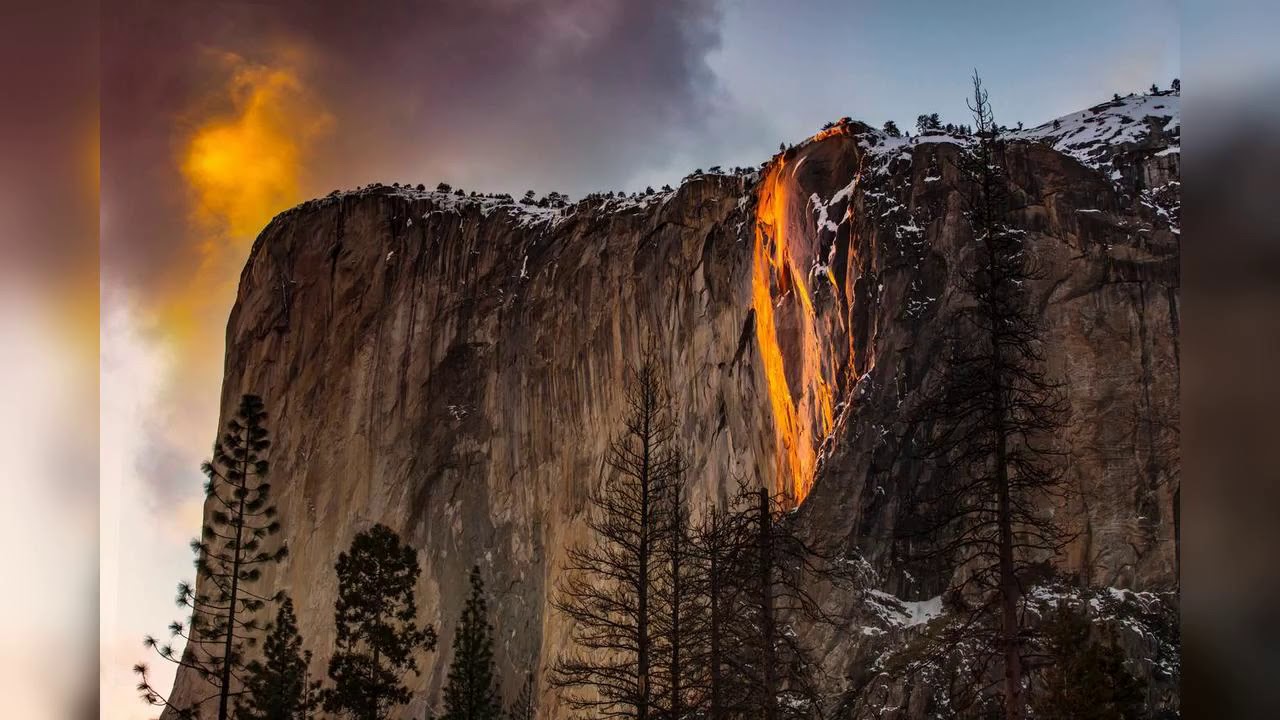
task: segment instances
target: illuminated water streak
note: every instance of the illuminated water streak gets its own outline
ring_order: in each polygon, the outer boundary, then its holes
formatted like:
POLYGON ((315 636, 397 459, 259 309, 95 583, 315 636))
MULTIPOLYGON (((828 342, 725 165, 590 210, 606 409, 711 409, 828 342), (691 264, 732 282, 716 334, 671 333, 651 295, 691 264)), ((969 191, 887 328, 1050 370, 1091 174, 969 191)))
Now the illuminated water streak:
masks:
MULTIPOLYGON (((827 377, 834 351, 820 329, 805 268, 812 266, 812 248, 797 245, 790 236, 791 230, 802 226, 794 221, 784 170, 787 162, 781 158, 767 169, 761 182, 756 209, 752 288, 757 340, 762 359, 776 432, 775 491, 786 494, 797 506, 808 495, 815 475, 818 443, 830 433, 834 424, 833 393, 827 377), (799 324, 796 346, 785 353, 778 330, 778 313, 789 313, 799 324), (788 360, 800 363, 792 371, 795 387, 788 380, 788 360)), ((829 269, 819 276, 835 285, 834 277, 829 269)))

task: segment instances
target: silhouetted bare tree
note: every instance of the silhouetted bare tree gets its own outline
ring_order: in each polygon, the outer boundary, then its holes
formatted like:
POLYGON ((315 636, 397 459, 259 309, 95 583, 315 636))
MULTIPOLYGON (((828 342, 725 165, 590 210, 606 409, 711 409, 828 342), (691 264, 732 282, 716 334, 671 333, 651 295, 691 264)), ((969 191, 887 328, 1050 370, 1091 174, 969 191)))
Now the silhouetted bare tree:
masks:
POLYGON ((658 671, 654 674, 666 697, 654 701, 660 708, 658 715, 671 720, 684 720, 697 705, 694 656, 703 638, 700 616, 704 610, 699 578, 684 493, 687 464, 681 451, 673 446, 668 451, 666 465, 670 473, 670 479, 664 493, 665 515, 662 520, 664 525, 658 539, 659 564, 653 605, 658 671))
POLYGON ((707 509, 695 531, 694 558, 699 568, 696 578, 704 603, 695 617, 700 638, 693 646, 692 664, 701 670, 694 676, 699 685, 699 707, 710 720, 725 720, 740 705, 744 684, 737 669, 736 636, 741 629, 736 614, 739 585, 735 571, 746 543, 743 536, 745 524, 723 509, 712 506, 707 509))
POLYGON ((693 707, 699 716, 714 718, 813 718, 822 715, 822 700, 818 692, 823 677, 799 631, 822 624, 842 625, 849 619, 831 614, 822 607, 820 589, 845 593, 860 590, 861 578, 837 556, 804 540, 789 499, 742 486, 724 509, 706 508, 697 526, 694 558, 698 570, 692 575, 698 601, 686 640, 689 651, 693 707))
POLYGON ((637 370, 627 389, 628 414, 623 431, 611 443, 607 463, 611 473, 591 495, 587 524, 593 535, 587 543, 570 548, 564 575, 552 604, 573 623, 573 648, 565 652, 553 666, 550 681, 570 706, 606 718, 622 717, 646 720, 654 713, 658 684, 656 658, 658 634, 654 604, 656 586, 661 580, 662 538, 669 531, 670 495, 678 473, 677 454, 673 452, 673 428, 669 398, 655 363, 650 358, 637 370))
POLYGON ((734 616, 741 625, 734 629, 736 647, 744 654, 733 663, 746 681, 745 698, 749 715, 769 720, 821 717, 823 710, 819 693, 820 669, 796 630, 821 624, 843 624, 846 619, 827 613, 815 592, 825 585, 846 592, 855 591, 858 578, 833 555, 802 538, 789 499, 760 488, 738 498, 731 510, 730 526, 745 544, 736 551, 736 585, 734 616))
POLYGON ((1022 616, 1025 576, 1039 564, 1059 553, 1069 538, 1042 508, 1046 500, 1065 497, 1063 453, 1055 449, 1054 433, 1061 427, 1064 398, 1060 386, 1045 374, 1040 317, 1028 293, 1042 273, 1029 253, 1025 232, 1009 225, 1010 196, 1004 166, 1004 146, 980 78, 974 73, 971 107, 978 135, 958 164, 966 200, 965 213, 974 238, 971 265, 958 271, 961 292, 951 316, 940 322, 944 351, 914 406, 906 413, 905 458, 931 468, 906 501, 899 530, 909 562, 929 564, 950 572, 949 604, 962 609, 962 618, 930 637, 936 654, 946 654, 958 647, 977 648, 966 700, 972 701, 989 687, 989 667, 997 661, 1002 667, 1004 717, 1012 720, 1025 716, 1023 689, 1026 625, 1022 616))
POLYGON ((706 509, 694 523, 683 493, 689 463, 677 443, 671 404, 652 360, 642 364, 628 387, 629 412, 624 431, 612 442, 607 462, 611 475, 590 497, 588 524, 594 535, 584 544, 570 549, 568 566, 552 604, 572 621, 574 647, 558 658, 549 680, 571 707, 611 718, 658 718, 667 719, 756 717, 769 720, 819 714, 815 666, 795 629, 801 624, 837 620, 824 613, 813 591, 824 583, 844 584, 849 575, 831 558, 802 540, 786 499, 742 487, 725 509, 706 509))

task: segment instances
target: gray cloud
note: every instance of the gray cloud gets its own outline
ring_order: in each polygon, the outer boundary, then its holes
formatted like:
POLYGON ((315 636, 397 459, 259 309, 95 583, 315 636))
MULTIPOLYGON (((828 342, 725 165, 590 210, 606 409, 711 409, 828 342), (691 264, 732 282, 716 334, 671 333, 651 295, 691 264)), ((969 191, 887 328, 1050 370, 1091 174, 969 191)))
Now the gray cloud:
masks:
POLYGON ((713 0, 443 0, 436 2, 181 2, 142 0, 116 10, 103 23, 103 198, 106 211, 104 259, 112 275, 143 289, 192 262, 181 183, 173 162, 175 139, 203 94, 220 82, 215 53, 232 52, 254 62, 296 61, 304 82, 335 119, 333 130, 318 149, 303 192, 310 196, 370 182, 446 182, 481 191, 559 190, 576 195, 595 189, 633 189, 661 178, 674 181, 695 163, 713 164, 744 142, 770 136, 761 122, 745 117, 722 91, 706 59, 720 44, 720 6, 713 0))
POLYGON ((193 463, 189 451, 169 441, 163 429, 151 423, 143 428, 142 436, 148 439, 149 445, 135 460, 137 474, 149 494, 149 501, 152 507, 164 512, 176 507, 182 500, 192 496, 191 489, 203 481, 198 465, 193 463))

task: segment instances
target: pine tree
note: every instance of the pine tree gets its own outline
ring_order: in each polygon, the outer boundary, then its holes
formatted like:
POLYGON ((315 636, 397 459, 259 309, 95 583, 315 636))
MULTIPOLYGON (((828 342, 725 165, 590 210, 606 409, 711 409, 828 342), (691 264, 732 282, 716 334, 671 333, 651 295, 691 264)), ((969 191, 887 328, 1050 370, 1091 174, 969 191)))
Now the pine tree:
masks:
POLYGON ((658 658, 655 592, 661 571, 660 551, 663 534, 667 531, 668 495, 674 476, 670 460, 674 430, 669 399, 655 364, 650 358, 639 368, 627 389, 629 412, 623 431, 611 443, 607 463, 612 472, 590 496, 591 515, 586 523, 595 536, 588 543, 568 549, 568 564, 552 604, 572 622, 574 647, 560 656, 553 667, 550 681, 571 708, 595 712, 599 717, 648 719, 654 713, 658 686, 658 658))
MULTIPOLYGON (((1006 223, 1009 203, 1003 157, 1004 148, 980 79, 975 73, 972 105, 979 141, 967 149, 958 166, 967 191, 965 213, 974 236, 972 264, 957 271, 963 296, 945 325, 943 345, 934 373, 909 412, 905 438, 911 460, 930 468, 932 473, 914 485, 903 512, 899 539, 905 542, 908 562, 926 564, 932 572, 950 571, 953 582, 946 595, 966 606, 965 617, 931 638, 936 653, 943 656, 962 643, 975 643, 983 654, 972 666, 1002 665, 1004 717, 1015 720, 1025 717, 1024 653, 1029 634, 1022 615, 1023 578, 1033 565, 1058 554, 1070 539, 1047 514, 1036 511, 1046 501, 1065 498, 1062 453, 1054 449, 1054 434, 1060 427, 1065 402, 1060 385, 1046 376, 1041 348, 1042 325, 1028 291, 1041 274, 1030 257, 1025 234, 1006 223)), ((975 696, 988 682, 979 677, 973 689, 975 696)))
POLYGON ((416 552, 388 527, 378 524, 356 535, 349 550, 340 554, 336 566, 339 585, 335 609, 336 647, 328 665, 328 675, 334 684, 321 692, 324 710, 358 720, 384 720, 396 706, 407 703, 412 695, 402 681, 406 672, 418 673, 416 652, 434 650, 437 636, 433 627, 418 628, 415 588, 420 572, 416 552))
POLYGON ((270 446, 263 402, 257 395, 245 395, 221 438, 214 444, 213 457, 201 467, 207 478, 205 487, 209 521, 203 528, 202 539, 192 541, 199 584, 179 583, 177 603, 191 612, 186 623, 177 620, 169 626, 172 637, 187 641, 180 657, 171 643, 163 644, 148 635, 144 643, 164 659, 185 668, 212 687, 214 691, 179 708, 150 684, 145 664, 135 665, 140 694, 147 703, 164 707, 182 717, 194 717, 205 703, 218 699, 217 720, 227 720, 233 699, 239 695, 246 648, 255 646, 260 629, 254 618, 267 602, 279 598, 259 595, 248 588, 260 578, 262 565, 279 562, 286 554, 285 545, 269 551, 264 544, 280 530, 275 508, 269 504, 270 485, 265 481, 270 467, 263 454, 270 446))
POLYGON ((941 125, 940 118, 938 113, 920 114, 917 119, 916 126, 919 134, 924 135, 932 131, 940 129, 941 125))
POLYGON ((887 136, 897 138, 902 137, 902 133, 901 131, 893 120, 889 120, 884 123, 883 130, 887 136))
POLYGON ((1144 684, 1129 671, 1125 664, 1125 655, 1118 646, 1114 628, 1107 627, 1100 638, 1093 637, 1093 628, 1086 609, 1075 610, 1060 604, 1056 615, 1045 627, 1046 650, 1051 663, 1045 672, 1043 692, 1034 696, 1031 705, 1036 718, 1046 720, 1137 720, 1148 717, 1144 684))
POLYGON ((246 670, 245 693, 238 699, 235 714, 236 720, 307 720, 312 717, 317 706, 316 697, 320 683, 310 679, 308 670, 312 654, 302 649, 302 639, 298 633, 292 600, 286 597, 279 607, 274 624, 270 628, 263 645, 264 655, 263 660, 250 662, 246 670))
POLYGON ((735 611, 746 625, 736 633, 738 646, 745 656, 737 663, 747 679, 746 699, 751 710, 764 720, 778 720, 785 717, 809 718, 818 711, 815 678, 817 667, 808 648, 803 645, 787 621, 802 616, 808 623, 827 619, 805 587, 802 576, 809 567, 812 551, 800 541, 784 518, 783 504, 762 487, 738 502, 745 546, 739 556, 740 603, 735 611))
POLYGON ((501 720, 503 713, 493 657, 492 627, 489 622, 487 606, 479 566, 474 566, 470 574, 471 593, 463 612, 453 642, 453 655, 444 692, 445 711, 441 720, 501 720))
POLYGON ((516 698, 506 712, 506 720, 536 720, 536 705, 534 697, 535 688, 532 673, 529 673, 516 698))

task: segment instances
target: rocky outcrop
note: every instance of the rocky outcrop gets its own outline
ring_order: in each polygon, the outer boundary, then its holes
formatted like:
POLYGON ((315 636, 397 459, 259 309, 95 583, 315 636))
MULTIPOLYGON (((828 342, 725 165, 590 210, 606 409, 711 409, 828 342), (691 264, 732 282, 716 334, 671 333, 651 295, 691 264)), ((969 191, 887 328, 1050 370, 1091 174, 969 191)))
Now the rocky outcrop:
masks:
MULTIPOLYGON (((908 602, 931 598, 946 579, 906 576, 895 569, 890 538, 907 477, 873 472, 885 429, 927 369, 969 236, 961 217, 953 161, 966 140, 942 135, 902 141, 847 122, 775 157, 758 174, 697 174, 671 192, 537 209, 499 199, 378 186, 312 201, 276 217, 255 242, 228 325, 223 408, 228 417, 245 391, 262 395, 272 416, 274 488, 290 556, 261 582, 291 594, 318 673, 332 650, 333 563, 355 533, 375 522, 387 523, 421 551, 420 614, 449 637, 462 605, 467 568, 479 563, 492 589, 497 652, 506 688, 516 688, 526 669, 543 670, 568 639, 567 627, 547 603, 569 544, 585 540, 586 493, 605 477, 604 449, 621 416, 627 368, 650 349, 667 372, 693 469, 692 505, 725 496, 741 477, 785 491, 797 502, 803 527, 861 553, 880 577, 881 592, 908 602)), ((1169 216, 1130 198, 1108 175, 1044 144, 1025 138, 1009 146, 1009 167, 1020 206, 1015 216, 1048 272, 1034 293, 1050 329, 1048 365, 1067 384, 1071 409, 1064 441, 1080 500, 1065 511, 1081 535, 1060 565, 1086 586, 1176 593, 1178 456, 1178 236, 1169 216)), ((813 636, 837 677, 883 649, 852 628, 813 636)), ((400 717, 422 717, 444 683, 447 642, 412 684, 416 695, 400 717)), ((541 698, 545 718, 566 716, 553 693, 541 698)), ((198 679, 180 673, 176 697, 188 696, 198 679)))
MULTIPOLYGON (((1066 474, 1074 495, 1066 506, 1048 507, 1076 537, 1055 570, 1075 580, 1076 588, 1040 587, 1038 611, 1047 612, 1056 601, 1103 596, 1113 612, 1108 616, 1095 601, 1095 615, 1119 626, 1139 672, 1149 681, 1151 707, 1176 712, 1179 649, 1177 643, 1179 437, 1178 392, 1178 233, 1169 216, 1130 199, 1121 184, 1038 143, 1009 144, 1006 159, 1015 201, 1014 224, 1025 231, 1042 275, 1032 293, 1047 326, 1044 351, 1049 373, 1063 382, 1070 407, 1058 447, 1067 454, 1066 474)), ((895 554, 894 531, 908 491, 925 470, 894 463, 896 422, 941 349, 939 341, 949 305, 959 301, 952 281, 974 240, 961 218, 963 198, 956 193, 956 142, 919 142, 908 151, 873 149, 848 209, 852 350, 854 382, 801 517, 815 536, 839 534, 872 565, 889 597, 872 597, 866 623, 847 632, 815 631, 833 675, 869 681, 920 630, 911 618, 884 617, 884 601, 898 611, 931 603, 940 609, 947 576, 905 573, 895 554)), ((949 717, 929 691, 900 678, 877 678, 863 711, 870 717, 949 717)))

